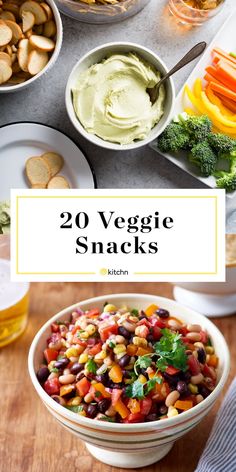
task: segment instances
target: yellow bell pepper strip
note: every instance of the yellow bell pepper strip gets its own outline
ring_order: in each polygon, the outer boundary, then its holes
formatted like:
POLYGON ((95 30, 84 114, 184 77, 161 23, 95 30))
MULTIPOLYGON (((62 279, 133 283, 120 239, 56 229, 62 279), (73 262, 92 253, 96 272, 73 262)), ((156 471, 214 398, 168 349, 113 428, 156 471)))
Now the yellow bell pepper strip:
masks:
POLYGON ((232 130, 235 130, 234 132, 236 133, 236 127, 236 123, 229 119, 224 117, 217 106, 211 103, 208 98, 205 92, 201 92, 201 98, 202 102, 205 107, 209 112, 215 119, 218 122, 228 127, 232 128, 232 130))
POLYGON ((122 419, 124 419, 129 416, 130 412, 128 408, 126 406, 122 401, 120 398, 114 406, 114 408, 119 415, 120 415, 122 419))
POLYGON ((140 411, 140 402, 138 400, 130 398, 128 403, 127 406, 131 412, 132 414, 139 413, 140 411))
POLYGON ((194 93, 197 98, 200 98, 201 97, 201 93, 203 90, 202 86, 202 82, 200 78, 197 78, 194 83, 193 88, 194 93))
POLYGON ((118 383, 122 382, 123 376, 122 370, 120 366, 118 364, 114 364, 109 372, 109 377, 114 383, 118 383))
POLYGON ((232 121, 236 121, 236 117, 234 113, 225 107, 222 103, 221 99, 215 95, 210 86, 207 86, 205 90, 207 96, 211 103, 217 106, 221 112, 223 114, 229 117, 232 121))
POLYGON ((153 304, 151 305, 145 310, 145 314, 148 316, 152 316, 158 309, 159 307, 157 305, 153 304))
POLYGON ((199 114, 189 107, 186 107, 184 110, 184 112, 188 114, 188 115, 195 116, 199 116, 199 114))
POLYGON ((174 408, 179 409, 185 411, 186 411, 192 408, 193 406, 193 401, 189 400, 177 400, 174 405, 174 408))
POLYGON ((190 101, 201 114, 205 114, 205 111, 202 105, 202 104, 201 100, 197 98, 191 90, 187 84, 184 89, 184 90, 188 97, 190 101))

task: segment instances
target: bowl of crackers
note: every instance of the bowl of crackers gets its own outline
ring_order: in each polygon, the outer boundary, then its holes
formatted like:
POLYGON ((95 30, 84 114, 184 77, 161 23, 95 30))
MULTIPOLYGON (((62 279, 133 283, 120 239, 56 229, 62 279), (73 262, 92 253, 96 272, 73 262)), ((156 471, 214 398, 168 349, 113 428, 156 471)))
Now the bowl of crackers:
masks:
POLYGON ((59 9, 62 13, 79 21, 94 24, 103 24, 119 22, 128 18, 134 15, 144 8, 148 4, 150 0, 56 0, 59 9))
POLYGON ((62 23, 58 9, 52 0, 43 1, 27 0, 0 0, 0 93, 19 91, 32 83, 50 69, 55 62, 60 52, 62 41, 62 23))

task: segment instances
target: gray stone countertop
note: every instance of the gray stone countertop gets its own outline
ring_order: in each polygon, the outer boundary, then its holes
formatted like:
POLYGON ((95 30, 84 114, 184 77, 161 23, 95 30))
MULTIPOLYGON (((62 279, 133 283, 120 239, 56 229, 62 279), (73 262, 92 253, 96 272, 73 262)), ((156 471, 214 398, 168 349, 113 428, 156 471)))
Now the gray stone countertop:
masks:
MULTIPOLYGON (((83 54, 100 44, 111 41, 125 40, 139 43, 153 49, 166 63, 168 67, 172 67, 190 47, 200 40, 211 41, 223 23, 235 6, 235 0, 227 0, 224 8, 220 14, 201 27, 190 28, 178 25, 172 16, 167 13, 167 0, 151 0, 149 4, 137 15, 121 23, 109 25, 87 25, 66 17, 62 15, 64 31, 64 38, 61 53, 54 67, 39 81, 32 85, 24 91, 12 94, 0 95, 0 125, 12 122, 23 121, 36 121, 51 125, 65 132, 75 140, 88 155, 96 174, 98 187, 103 188, 204 188, 203 184, 178 168, 148 147, 132 151, 115 152, 101 149, 89 143, 77 134, 67 115, 64 102, 64 92, 68 76, 75 63, 83 54)), ((175 75, 174 80, 177 93, 195 64, 188 66, 175 75)))

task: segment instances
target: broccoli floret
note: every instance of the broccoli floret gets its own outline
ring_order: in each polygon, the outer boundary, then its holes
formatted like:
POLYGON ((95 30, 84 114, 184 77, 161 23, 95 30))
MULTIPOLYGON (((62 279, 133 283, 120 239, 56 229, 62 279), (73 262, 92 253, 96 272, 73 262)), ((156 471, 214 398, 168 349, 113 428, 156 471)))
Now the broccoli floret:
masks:
POLYGON ((180 123, 182 123, 186 130, 189 134, 193 145, 198 142, 200 142, 208 138, 209 133, 211 133, 212 127, 212 123, 208 116, 204 115, 200 116, 188 116, 186 119, 183 115, 179 115, 180 123))
POLYGON ((217 187, 220 188, 224 188, 227 192, 231 192, 236 190, 236 150, 232 150, 230 154, 226 155, 223 156, 228 159, 229 159, 230 165, 229 170, 228 172, 224 171, 219 172, 214 175, 217 177, 217 187))
POLYGON ((158 145, 159 149, 163 152, 176 152, 182 149, 187 149, 189 144, 189 136, 186 130, 180 124, 172 122, 166 128, 163 133, 159 136, 158 141, 158 145))
POLYGON ((191 162, 197 165, 200 169, 201 174, 206 177, 211 175, 215 170, 217 161, 217 157, 216 155, 206 140, 193 146, 190 153, 189 158, 190 162, 191 162))
POLYGON ((224 153, 229 153, 235 149, 236 147, 236 140, 233 139, 228 136, 221 133, 210 133, 208 137, 208 141, 210 145, 215 152, 219 154, 224 153))

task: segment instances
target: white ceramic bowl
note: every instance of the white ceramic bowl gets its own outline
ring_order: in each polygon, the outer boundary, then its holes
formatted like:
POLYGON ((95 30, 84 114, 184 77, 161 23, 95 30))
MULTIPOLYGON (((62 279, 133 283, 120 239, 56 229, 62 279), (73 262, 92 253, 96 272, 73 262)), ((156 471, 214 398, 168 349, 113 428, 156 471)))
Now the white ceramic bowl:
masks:
POLYGON ((120 53, 135 52, 151 64, 163 75, 169 71, 163 61, 151 50, 134 43, 118 42, 113 42, 98 47, 89 52, 78 61, 72 70, 68 79, 65 98, 67 111, 72 123, 78 132, 89 141, 101 147, 114 150, 126 150, 135 149, 146 145, 157 138, 165 128, 171 119, 173 112, 173 108, 175 96, 174 84, 172 78, 168 79, 165 84, 166 94, 164 110, 164 114, 159 122, 151 131, 146 139, 131 143, 132 144, 122 145, 106 141, 86 131, 80 122, 75 113, 72 100, 72 95, 71 91, 78 79, 79 74, 90 67, 90 66, 100 62, 109 54, 114 53, 120 53))
POLYGON ((15 85, 0 85, 0 93, 5 93, 21 91, 23 89, 24 89, 40 78, 54 65, 59 55, 62 44, 63 34, 62 23, 59 11, 53 0, 45 0, 52 9, 57 30, 56 43, 55 48, 47 64, 41 72, 29 79, 22 83, 15 85))
POLYGON ((199 314, 171 300, 151 295, 135 294, 117 294, 98 297, 87 300, 65 309, 49 320, 39 331, 35 337, 30 348, 28 360, 29 372, 34 386, 41 399, 51 414, 65 427, 85 442, 89 451, 99 460, 115 467, 136 468, 146 466, 159 460, 167 454, 175 441, 196 426, 212 407, 223 388, 228 376, 229 368, 229 352, 224 337, 211 321, 199 314), (131 424, 118 424, 93 420, 77 415, 56 403, 44 390, 39 383, 35 373, 43 360, 43 353, 50 330, 51 323, 60 320, 69 319, 71 313, 78 305, 83 309, 89 309, 95 307, 102 309, 106 300, 118 306, 125 304, 139 309, 144 308, 153 303, 169 310, 172 315, 189 323, 197 323, 207 330, 210 335, 219 358, 218 381, 216 388, 204 401, 191 409, 173 418, 154 422, 131 424))

